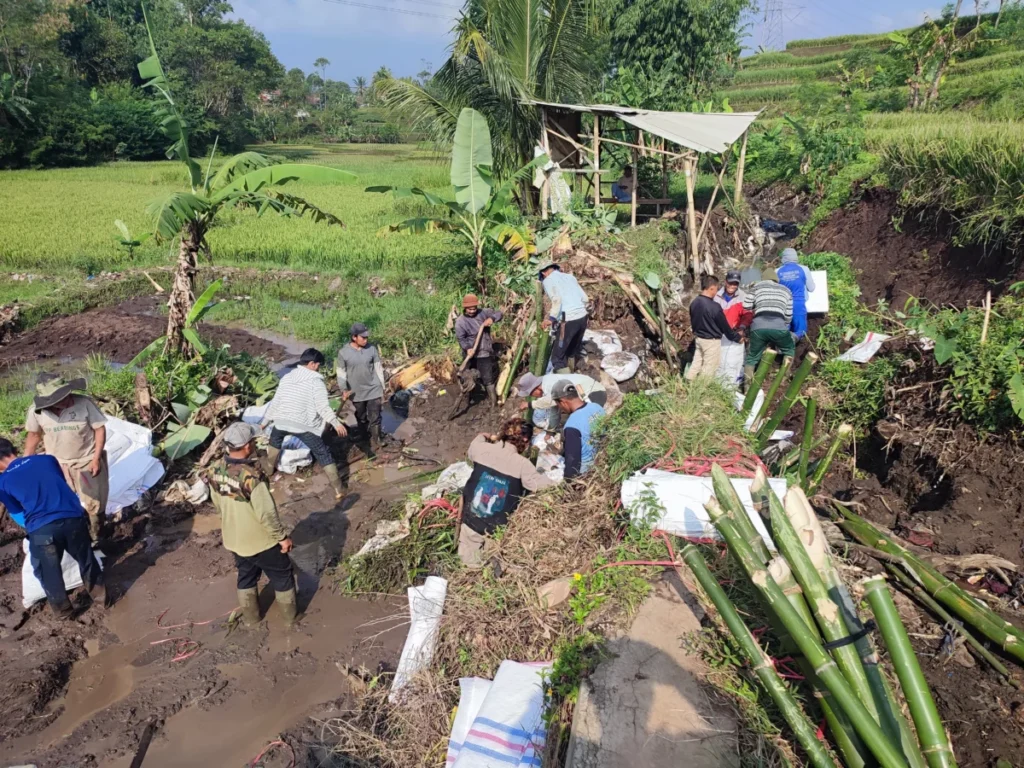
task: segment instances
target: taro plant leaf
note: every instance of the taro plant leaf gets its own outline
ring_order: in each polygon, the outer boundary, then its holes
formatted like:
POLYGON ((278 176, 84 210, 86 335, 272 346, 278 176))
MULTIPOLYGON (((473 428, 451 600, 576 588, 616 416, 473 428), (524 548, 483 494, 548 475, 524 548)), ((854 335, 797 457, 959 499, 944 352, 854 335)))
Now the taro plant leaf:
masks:
POLYGON ((202 319, 212 306, 212 301, 215 295, 219 292, 223 285, 223 279, 219 279, 209 285, 197 299, 186 317, 186 326, 193 326, 202 319))
POLYGON ((480 165, 488 169, 493 165, 490 133, 484 116, 475 110, 467 107, 462 110, 458 119, 452 151, 451 182, 455 190, 456 201, 462 204, 472 213, 477 213, 484 207, 491 193, 491 180, 480 173, 480 165))
POLYGON ((211 388, 206 385, 199 385, 196 389, 190 392, 188 396, 191 403, 197 406, 200 406, 206 403, 209 399, 212 393, 211 388))
POLYGON ((176 419, 183 424, 189 421, 194 409, 189 405, 177 402, 171 402, 171 407, 176 419))
POLYGON ((1019 370, 1008 382, 1008 395, 1012 406, 1015 413, 1021 421, 1024 421, 1024 378, 1022 378, 1022 374, 1019 370))
POLYGON ((168 435, 163 442, 162 446, 165 453, 171 460, 183 457, 203 444, 210 435, 212 431, 207 427, 193 423, 189 423, 168 435))
POLYGON ((644 279, 645 282, 652 291, 658 291, 661 286, 661 280, 659 276, 656 272, 650 271, 645 274, 644 279))

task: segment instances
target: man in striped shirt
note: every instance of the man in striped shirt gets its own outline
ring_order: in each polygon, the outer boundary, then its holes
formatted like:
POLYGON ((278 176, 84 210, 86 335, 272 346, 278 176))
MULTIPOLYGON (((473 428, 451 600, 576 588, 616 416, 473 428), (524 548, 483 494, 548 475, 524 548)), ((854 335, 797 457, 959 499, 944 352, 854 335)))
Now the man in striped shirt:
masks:
POLYGON ((768 345, 776 347, 784 357, 792 357, 795 352, 795 342, 790 330, 793 313, 793 296, 789 289, 779 283, 775 269, 766 269, 762 275, 762 280, 756 283, 743 300, 743 309, 754 312, 750 328, 749 345, 744 368, 745 379, 748 383, 753 379, 754 371, 768 345))
POLYGON ((340 438, 347 436, 347 430, 330 406, 325 380, 319 369, 326 359, 320 351, 311 347, 303 352, 296 367, 282 378, 264 417, 264 423, 271 422, 272 427, 265 469, 268 475, 274 473, 284 440, 289 434, 298 437, 310 450, 317 462, 323 467, 338 500, 344 496, 344 488, 336 463, 322 436, 326 426, 330 425, 340 438))

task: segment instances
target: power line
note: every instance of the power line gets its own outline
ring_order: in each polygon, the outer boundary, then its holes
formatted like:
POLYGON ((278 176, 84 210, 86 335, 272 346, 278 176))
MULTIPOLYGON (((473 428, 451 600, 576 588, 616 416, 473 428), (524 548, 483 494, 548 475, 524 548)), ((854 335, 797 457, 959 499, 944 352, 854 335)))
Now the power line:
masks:
POLYGON ((362 3, 351 0, 324 0, 336 4, 379 11, 399 13, 409 15, 450 20, 450 16, 388 6, 379 6, 362 3))

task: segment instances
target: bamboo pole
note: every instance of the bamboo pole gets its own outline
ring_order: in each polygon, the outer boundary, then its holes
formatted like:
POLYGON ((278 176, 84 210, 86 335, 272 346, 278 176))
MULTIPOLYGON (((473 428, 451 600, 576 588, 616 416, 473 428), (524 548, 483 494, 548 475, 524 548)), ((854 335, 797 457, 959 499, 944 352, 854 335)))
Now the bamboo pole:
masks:
MULTIPOLYGON (((601 138, 601 143, 608 143, 629 148, 643 149, 647 152, 663 155, 670 158, 683 159, 689 157, 690 153, 680 153, 667 150, 662 150, 655 147, 645 147, 635 143, 616 140, 607 137, 607 131, 601 138)), ((581 136, 581 138, 592 138, 585 136, 581 136)))
POLYGON ((738 207, 742 199, 742 193, 748 137, 749 129, 743 133, 743 139, 737 169, 733 203, 738 207))
POLYGON ((721 506, 732 515, 735 525, 762 565, 767 563, 770 558, 770 554, 766 544, 754 526, 745 509, 743 503, 726 473, 716 462, 712 467, 712 483, 715 496, 721 506))
POLYGON ((982 333, 981 332, 980 344, 984 345, 987 341, 992 306, 991 299, 991 290, 989 290, 986 295, 985 302, 985 310, 982 333))
MULTIPOLYGON (((542 220, 547 220, 549 216, 550 179, 547 171, 543 171, 544 177, 541 189, 541 212, 542 220)), ((548 135, 547 116, 546 108, 542 108, 541 110, 542 128, 543 126, 542 136, 543 148, 550 160, 550 143, 548 135)))
POLYGON ((502 402, 507 400, 511 385, 522 359, 528 339, 534 327, 534 324, 531 318, 527 323, 513 353, 508 371, 508 375, 502 385, 500 395, 502 402))
POLYGON ((824 457, 820 460, 816 466, 814 474, 809 486, 809 492, 813 493, 819 486, 834 460, 840 448, 853 433, 853 428, 848 424, 841 424, 833 440, 824 457))
POLYGON ((778 427, 796 401, 804 383, 818 359, 818 355, 809 351, 805 356, 800 366, 794 374, 779 406, 775 411, 771 418, 758 428, 755 442, 759 450, 765 446, 773 433, 778 427))
POLYGON ((682 551, 682 557, 716 609, 749 662, 754 673, 773 700, 808 757, 810 764, 818 768, 827 768, 835 765, 824 746, 817 739, 816 729, 804 713, 776 671, 770 658, 759 645, 718 582, 708 568, 698 549, 689 543, 682 551))
POLYGON ((878 575, 866 579, 862 582, 865 596, 873 612, 903 691, 925 755, 930 768, 955 768, 956 762, 935 703, 907 634, 885 582, 884 576, 878 575))
POLYGON ((748 416, 756 400, 756 396, 768 374, 773 364, 777 354, 774 349, 767 348, 764 352, 758 367, 751 382, 746 382, 748 388, 743 403, 741 414, 744 419, 748 416))
POLYGON ((938 570, 898 544, 867 521, 844 508, 837 506, 844 519, 839 525, 853 538, 866 546, 897 559, 928 594, 1005 651, 1020 661, 1024 661, 1024 639, 1015 627, 978 602, 956 584, 945 577, 938 570))
POLYGON ((783 358, 782 364, 766 394, 763 402, 753 422, 753 427, 755 431, 765 418, 778 391, 789 372, 793 358, 788 356, 783 358))
POLYGON ((662 343, 667 361, 671 367, 674 367, 675 356, 674 355, 674 340, 669 333, 667 321, 667 312, 664 299, 663 290, 660 286, 655 292, 656 306, 658 314, 662 339, 662 343))
MULTIPOLYGON (((662 176, 661 195, 663 199, 668 197, 668 159, 667 155, 662 154, 661 158, 662 162, 662 176)), ((660 218, 662 211, 660 202, 657 206, 657 212, 660 218)), ((661 149, 664 153, 666 143, 664 139, 661 140, 661 149)))
POLYGON ((699 259, 695 205, 694 198, 696 169, 697 163, 692 153, 686 158, 685 174, 687 201, 687 224, 691 261, 691 267, 695 282, 700 281, 701 267, 699 259))
POLYGON ((594 127, 593 134, 593 156, 594 170, 593 177, 594 207, 598 208, 601 204, 600 159, 600 144, 599 115, 596 113, 593 114, 594 127))
POLYGON ((752 575, 751 581, 784 625, 803 655, 807 658, 815 672, 834 697, 838 705, 849 719, 858 735, 883 768, 905 768, 906 764, 900 751, 884 733, 849 685, 834 661, 814 637, 811 631, 791 605, 779 586, 764 567, 757 566, 755 556, 713 497, 705 506, 713 523, 725 539, 731 552, 752 575))
POLYGON ((709 225, 711 219, 711 215, 717 195, 722 186, 723 177, 727 168, 727 157, 723 155, 723 164, 708 204, 698 235, 698 247, 702 240, 709 225))
POLYGON ((922 588, 891 562, 886 561, 883 564, 892 576, 898 580, 903 588, 935 615, 945 624, 951 626, 968 644, 978 655, 982 659, 995 669, 1012 686, 1019 689, 1020 685, 1011 675, 1009 669, 1000 661, 979 641, 965 629, 961 621, 952 616, 945 608, 936 601, 922 588))
POLYGON ((805 419, 803 437, 800 448, 798 473, 800 486, 807 489, 807 473, 810 453, 812 447, 814 424, 816 413, 816 399, 812 397, 808 399, 805 409, 805 419))
POLYGON ((636 147, 632 151, 633 175, 633 181, 631 195, 631 226, 635 228, 637 224, 637 205, 639 182, 638 153, 636 147))

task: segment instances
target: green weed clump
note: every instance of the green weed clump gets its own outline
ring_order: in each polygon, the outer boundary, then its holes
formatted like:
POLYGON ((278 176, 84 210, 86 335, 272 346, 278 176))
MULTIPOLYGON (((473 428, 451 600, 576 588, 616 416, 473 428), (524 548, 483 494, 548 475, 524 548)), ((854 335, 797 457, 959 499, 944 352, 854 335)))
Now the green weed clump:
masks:
POLYGON ((691 456, 715 456, 729 449, 735 450, 735 443, 744 439, 743 420, 733 402, 734 394, 715 381, 701 378, 690 383, 673 378, 652 395, 639 393, 626 395, 623 404, 600 428, 608 470, 612 479, 617 482, 654 461, 663 458, 680 461, 691 456))
POLYGON ((1024 128, 1020 123, 989 123, 960 119, 947 125, 935 124, 920 128, 909 128, 888 136, 881 150, 881 167, 900 191, 900 200, 905 207, 952 217, 955 225, 954 241, 960 245, 977 244, 993 247, 1004 245, 1012 251, 1018 250, 1024 238, 1024 128))
POLYGON ((866 365, 834 359, 841 353, 844 345, 861 341, 867 332, 884 330, 884 320, 860 302, 861 294, 854 269, 848 257, 835 253, 823 252, 805 255, 801 261, 813 270, 828 271, 829 311, 827 322, 821 326, 816 344, 818 353, 824 361, 818 370, 818 380, 827 388, 829 395, 819 399, 821 408, 830 429, 847 422, 860 431, 867 430, 881 415, 885 406, 885 385, 892 380, 901 362, 891 355, 877 356, 866 365))
POLYGON ((872 186, 884 185, 885 180, 877 176, 879 165, 879 158, 869 153, 861 153, 855 161, 843 167, 826 182, 825 193, 808 218, 801 226, 801 241, 805 241, 810 234, 833 213, 855 199, 865 182, 872 186))

